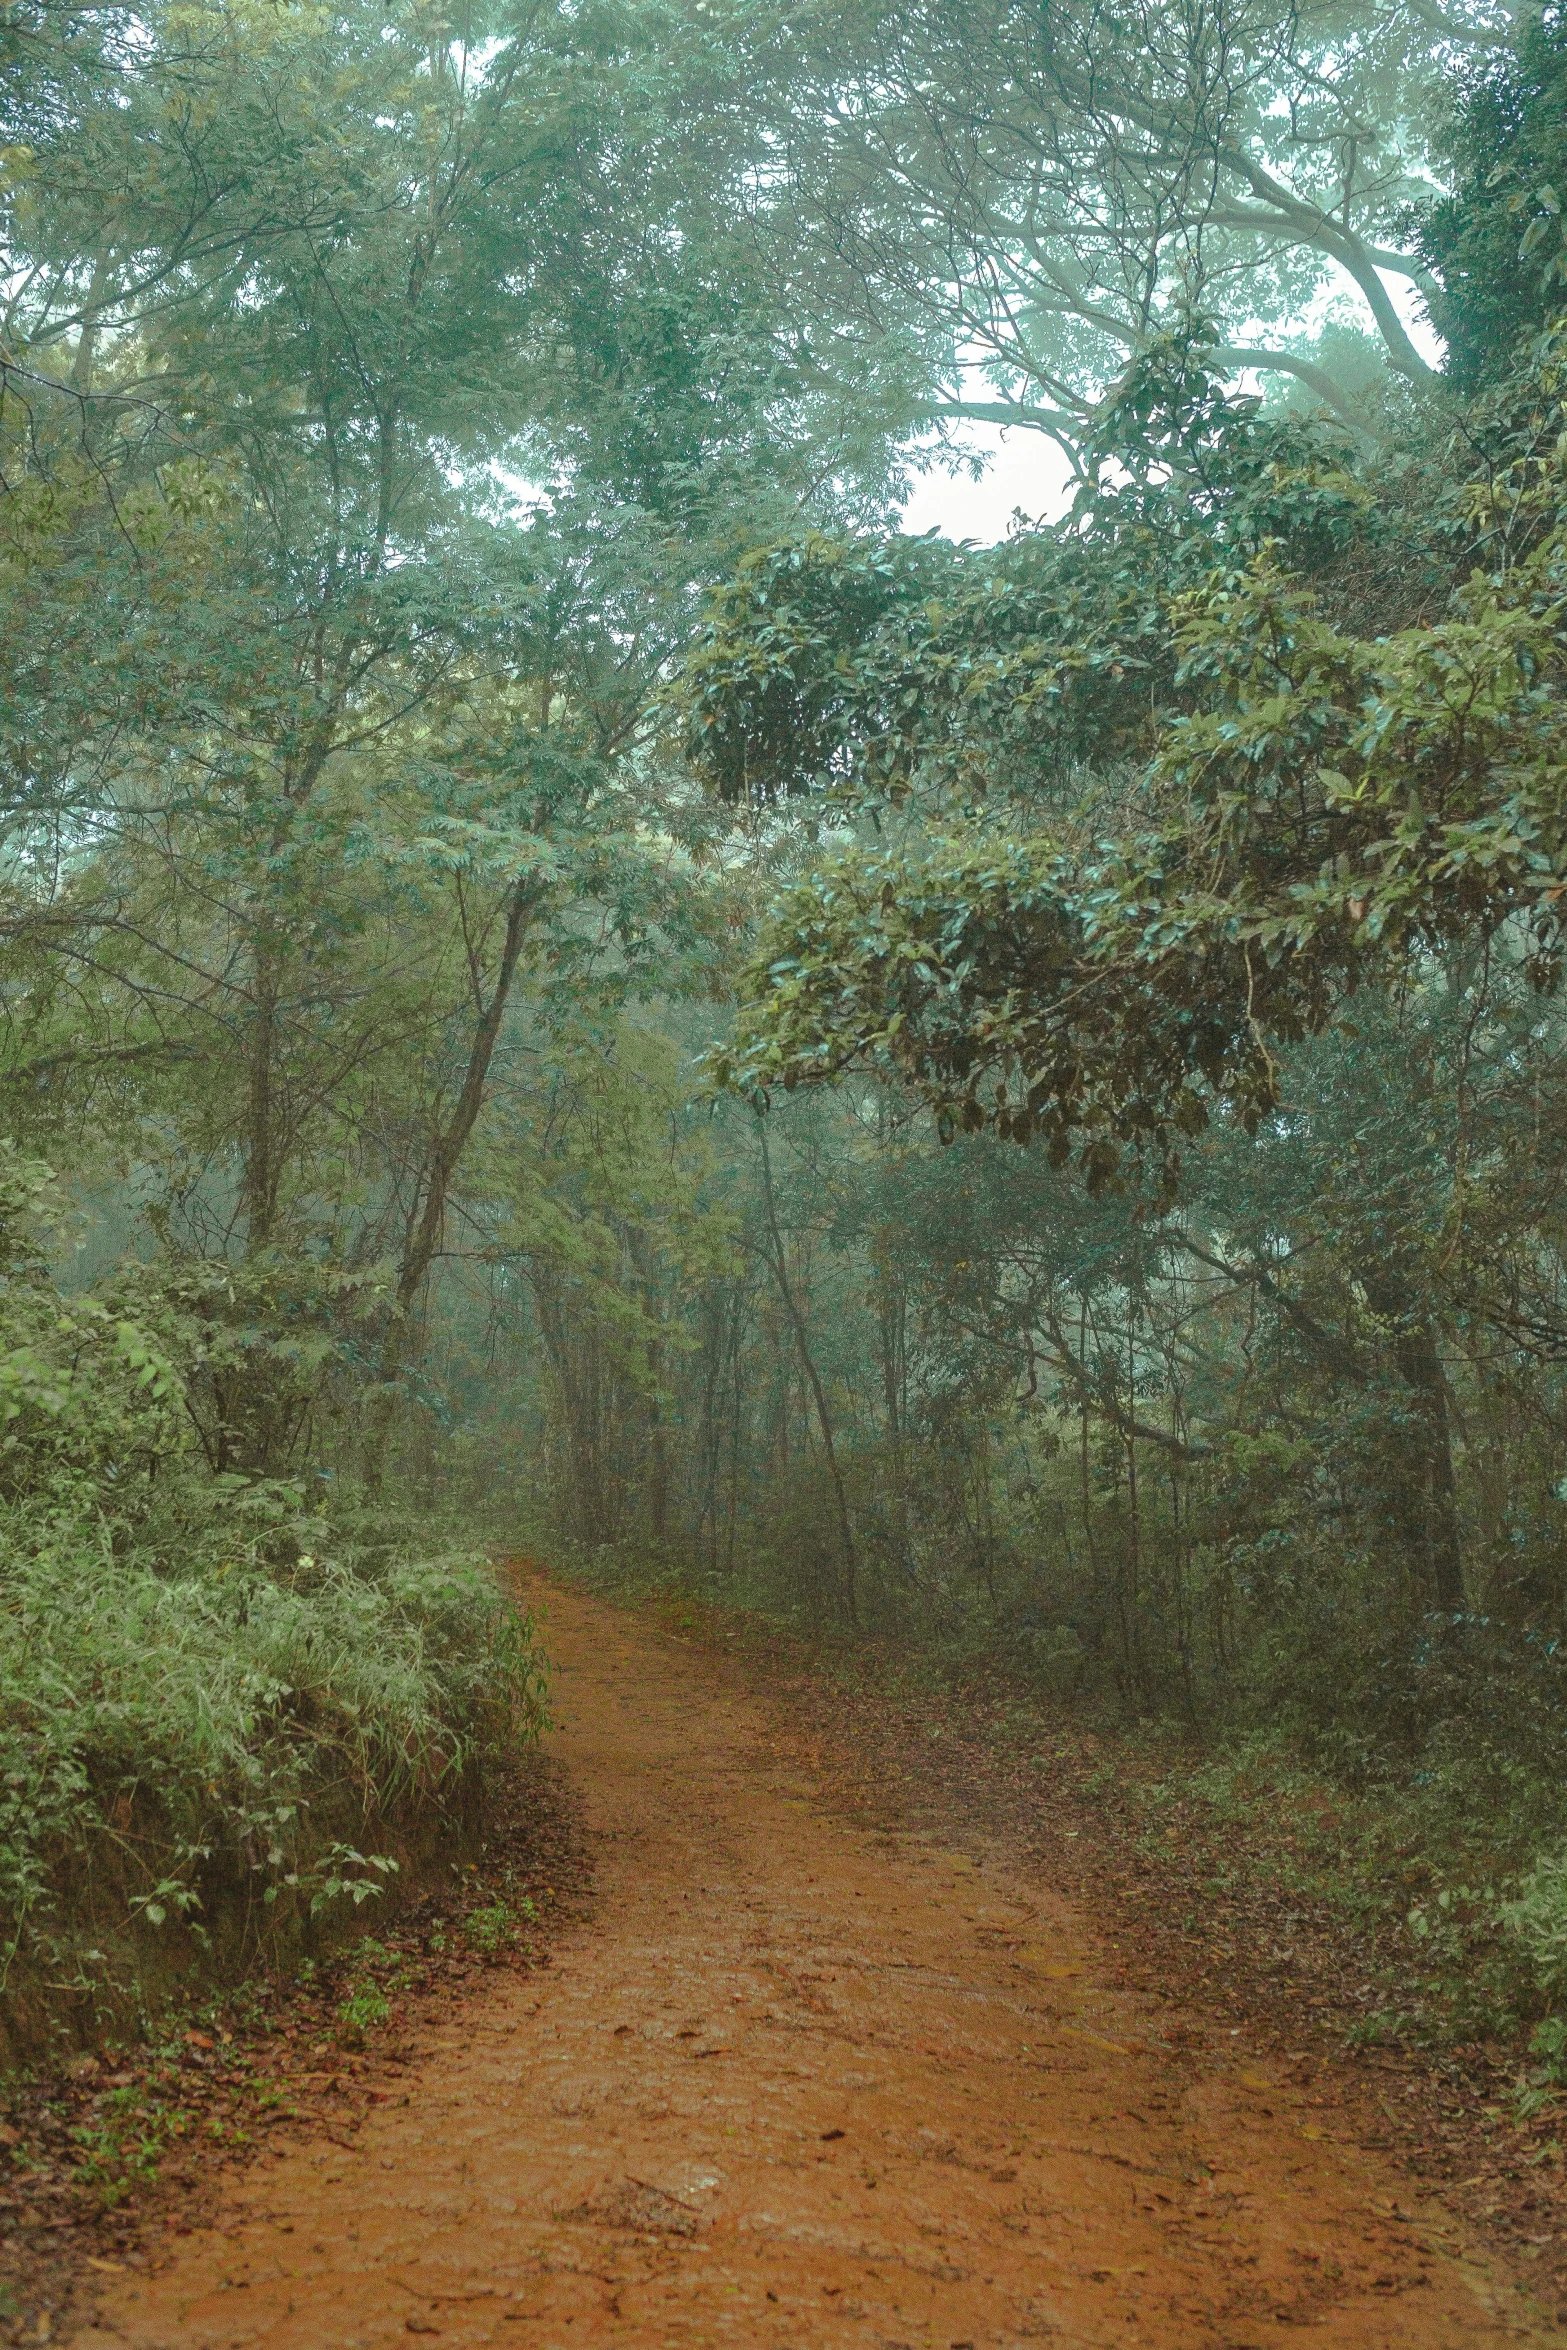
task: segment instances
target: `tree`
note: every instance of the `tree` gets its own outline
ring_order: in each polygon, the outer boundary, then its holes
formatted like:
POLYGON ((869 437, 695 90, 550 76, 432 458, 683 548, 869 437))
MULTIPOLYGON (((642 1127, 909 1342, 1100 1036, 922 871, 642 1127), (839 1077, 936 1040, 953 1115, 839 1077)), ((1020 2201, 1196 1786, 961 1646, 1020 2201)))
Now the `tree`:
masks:
MULTIPOLYGON (((779 374, 723 210, 736 153, 710 145, 695 169, 686 140, 710 101, 712 70, 673 18, 543 9, 483 40, 421 10, 272 21, 215 6, 156 14, 122 40, 105 17, 94 74, 42 79, 9 227, 15 241, 0 384, 9 588, 31 625, 5 632, 4 694, 12 1108, 56 1130, 112 1107, 120 1149, 158 1121, 165 1239, 247 1268, 244 1315, 331 1321, 331 1267, 351 1277, 353 1331, 313 1360, 367 1366, 386 1404, 408 1366, 460 1179, 524 993, 540 1017, 565 988, 625 987, 654 940, 667 956, 695 917, 683 840, 701 811, 674 809, 648 762, 644 707, 737 511, 782 517, 821 475, 877 512, 889 466, 884 423, 779 374)), ((282 1403, 254 1397, 235 1457, 273 1467, 306 1427, 289 1371, 282 1403)))
POLYGON ((1431 299, 1439 287, 1409 220, 1442 189, 1437 147, 1452 71, 1509 58, 1527 17, 1504 6, 1439 7, 1415 0, 1367 13, 1334 5, 1283 11, 1270 0, 1228 0, 1191 10, 1084 0, 1044 9, 1016 0, 922 0, 912 7, 791 10, 787 26, 741 19, 781 159, 777 238, 810 326, 800 341, 818 367, 832 369, 836 336, 884 334, 921 352, 935 376, 919 406, 928 421, 977 418, 1044 431, 1073 452, 1106 388, 1168 328, 1174 308, 1194 304, 1221 322, 1218 365, 1291 377, 1325 407, 1363 423, 1366 413, 1324 354, 1312 356, 1309 316, 1335 290, 1355 303, 1397 377, 1423 391, 1438 379, 1408 333, 1390 278, 1431 299))
POLYGON ((1567 284, 1561 189, 1567 173, 1567 16, 1556 6, 1525 25, 1516 52, 1503 54, 1468 80, 1447 136, 1455 185, 1428 211, 1421 229, 1421 245, 1440 282, 1431 307, 1447 346, 1447 373, 1466 396, 1505 377, 1517 363, 1520 339, 1541 330, 1567 284))
MULTIPOLYGON (((1096 843, 1035 827, 1015 805, 945 832, 828 856, 780 903, 746 981, 747 1014, 720 1071, 763 1091, 874 1067, 910 1081, 947 1128, 989 1125, 1021 1142, 1040 1133, 1059 1160, 1078 1148, 1094 1182, 1116 1174, 1126 1149, 1164 1153, 1165 1181, 1174 1181, 1174 1138, 1200 1131, 1214 1105, 1252 1125, 1280 1101, 1278 1047, 1321 1029, 1360 985, 1440 949, 1508 934, 1540 985, 1555 984, 1566 839, 1558 786, 1562 743, 1561 353, 1552 352, 1526 387, 1464 499, 1469 546, 1487 562, 1456 586, 1446 612, 1368 639, 1333 625, 1270 542, 1230 569, 1221 529, 1203 534, 1219 565, 1192 587, 1169 573, 1140 607, 1155 652, 1138 663, 1151 688, 1142 820, 1096 843)), ((1004 709, 964 744, 969 765, 1003 783, 1010 748, 988 763, 982 745, 1084 693, 1090 705, 1129 663, 1111 631, 1089 657, 1057 628, 1004 657, 986 598, 961 605, 955 641, 940 610, 889 642, 873 627, 862 647, 831 653, 843 739, 837 759, 871 774, 917 775, 927 750, 950 769, 954 673, 963 678, 960 713, 995 679, 1004 709), (882 731, 888 675, 897 677, 895 758, 882 731)), ((1274 475, 1301 503, 1307 537, 1328 511, 1354 516, 1353 481, 1274 475)), ((728 647, 731 729, 744 733, 753 683, 728 647)), ((780 633, 771 610, 759 610, 753 676, 764 676, 780 633)), ((1070 564, 1078 549, 1071 529, 1054 536, 1070 564)), ((1251 422, 1239 418, 1244 473, 1251 422)))

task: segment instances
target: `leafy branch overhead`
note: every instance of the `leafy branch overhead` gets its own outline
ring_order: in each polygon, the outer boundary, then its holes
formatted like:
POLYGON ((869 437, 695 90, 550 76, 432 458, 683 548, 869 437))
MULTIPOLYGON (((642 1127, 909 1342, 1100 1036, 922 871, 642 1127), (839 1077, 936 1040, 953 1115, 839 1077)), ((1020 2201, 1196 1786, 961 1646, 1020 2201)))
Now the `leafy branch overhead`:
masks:
MULTIPOLYGON (((741 1027, 716 1064, 725 1081, 766 1092, 867 1067, 908 1081, 949 1131, 986 1125, 1020 1142, 1040 1133, 1058 1161, 1078 1149, 1092 1180, 1105 1181, 1128 1149, 1167 1154, 1220 1106, 1250 1125, 1279 1102, 1279 1048, 1324 1027, 1372 972, 1388 977, 1453 944, 1495 936, 1542 987, 1557 978, 1567 869, 1567 710, 1562 693, 1567 624, 1567 340, 1557 330, 1491 423, 1485 464, 1412 544, 1395 592, 1425 594, 1416 617, 1375 635, 1348 625, 1375 519, 1347 457, 1312 431, 1269 426, 1210 386, 1198 451, 1182 411, 1135 396, 1109 418, 1163 460, 1125 480, 1113 438, 1069 522, 986 556, 945 554, 947 600, 915 603, 937 556, 792 546, 761 557, 722 600, 685 684, 695 755, 721 789, 816 788, 847 825, 921 804, 927 820, 901 837, 831 846, 775 907, 747 977, 741 1027), (1087 839, 1070 803, 1073 759, 1137 760, 1124 830, 1087 839), (787 735, 804 756, 784 772, 775 745, 787 735)), ((1196 353, 1177 349, 1168 382, 1184 390, 1196 353)))

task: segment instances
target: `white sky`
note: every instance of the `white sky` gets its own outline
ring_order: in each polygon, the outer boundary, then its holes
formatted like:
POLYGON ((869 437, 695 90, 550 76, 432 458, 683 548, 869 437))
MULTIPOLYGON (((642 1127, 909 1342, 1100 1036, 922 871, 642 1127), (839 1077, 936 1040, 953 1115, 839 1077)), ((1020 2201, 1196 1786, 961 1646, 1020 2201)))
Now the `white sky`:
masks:
POLYGON ((965 446, 986 452, 990 462, 978 483, 961 474, 936 469, 918 478, 903 511, 902 528, 913 536, 935 527, 946 537, 992 544, 1007 536, 1014 509, 1021 507, 1031 520, 1058 517, 1070 500, 1070 469, 1063 453, 1044 434, 1026 429, 972 423, 963 430, 965 446))
MULTIPOLYGON (((1070 502, 1070 470, 1064 456, 1044 435, 1027 429, 974 424, 963 429, 963 443, 970 449, 984 452, 988 460, 982 479, 976 483, 962 473, 936 469, 918 478, 903 511, 902 528, 913 535, 935 528, 947 537, 993 544, 1007 535, 1014 510, 1020 508, 1033 520, 1058 517, 1070 502)), ((1384 276, 1384 282, 1417 349, 1433 365, 1440 364, 1441 346, 1424 316, 1417 291, 1403 276, 1384 276)), ((978 397, 992 396, 980 388, 978 397)))

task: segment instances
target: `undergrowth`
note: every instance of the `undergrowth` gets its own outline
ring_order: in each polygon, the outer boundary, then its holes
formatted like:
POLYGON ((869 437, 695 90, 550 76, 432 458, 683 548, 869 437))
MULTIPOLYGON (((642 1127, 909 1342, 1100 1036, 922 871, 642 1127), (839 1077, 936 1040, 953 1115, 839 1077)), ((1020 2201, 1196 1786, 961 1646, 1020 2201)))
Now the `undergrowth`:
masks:
POLYGON ((152 2007, 173 1975, 229 1977, 309 1935, 322 1912, 372 1902, 396 1875, 397 1852, 378 1848, 471 1806, 484 1759, 540 1727, 544 1684, 529 1625, 479 1554, 422 1550, 395 1511, 320 1507, 297 1481, 214 1468, 192 1400, 220 1351, 262 1353, 255 1331, 214 1321, 192 1289, 133 1268, 94 1297, 66 1295, 55 1277, 63 1212, 48 1171, 0 1148, 0 2050, 16 2055, 54 2031, 89 2039, 105 2020, 152 2007))

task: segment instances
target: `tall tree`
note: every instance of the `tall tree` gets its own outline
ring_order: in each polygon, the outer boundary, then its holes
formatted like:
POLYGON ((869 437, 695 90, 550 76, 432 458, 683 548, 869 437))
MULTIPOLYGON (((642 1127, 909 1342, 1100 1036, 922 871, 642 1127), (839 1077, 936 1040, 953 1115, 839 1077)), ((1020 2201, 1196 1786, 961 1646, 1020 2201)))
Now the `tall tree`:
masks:
POLYGON ((1353 387, 1311 350, 1314 313, 1334 292, 1354 305, 1397 376, 1423 390, 1437 379, 1409 331, 1394 284, 1429 300, 1439 288, 1409 218, 1443 189, 1439 142, 1453 71, 1508 56, 1530 18, 1503 5, 1280 8, 1273 0, 1226 0, 1196 8, 990 0, 960 7, 938 0, 890 9, 873 4, 789 12, 788 26, 745 20, 783 163, 776 198, 817 365, 832 366, 834 316, 920 349, 941 378, 922 401, 928 420, 975 418, 1041 430, 1073 450, 1102 392, 1168 327, 1173 305, 1199 305, 1222 323, 1222 365, 1297 379, 1315 401, 1356 416, 1353 387))

